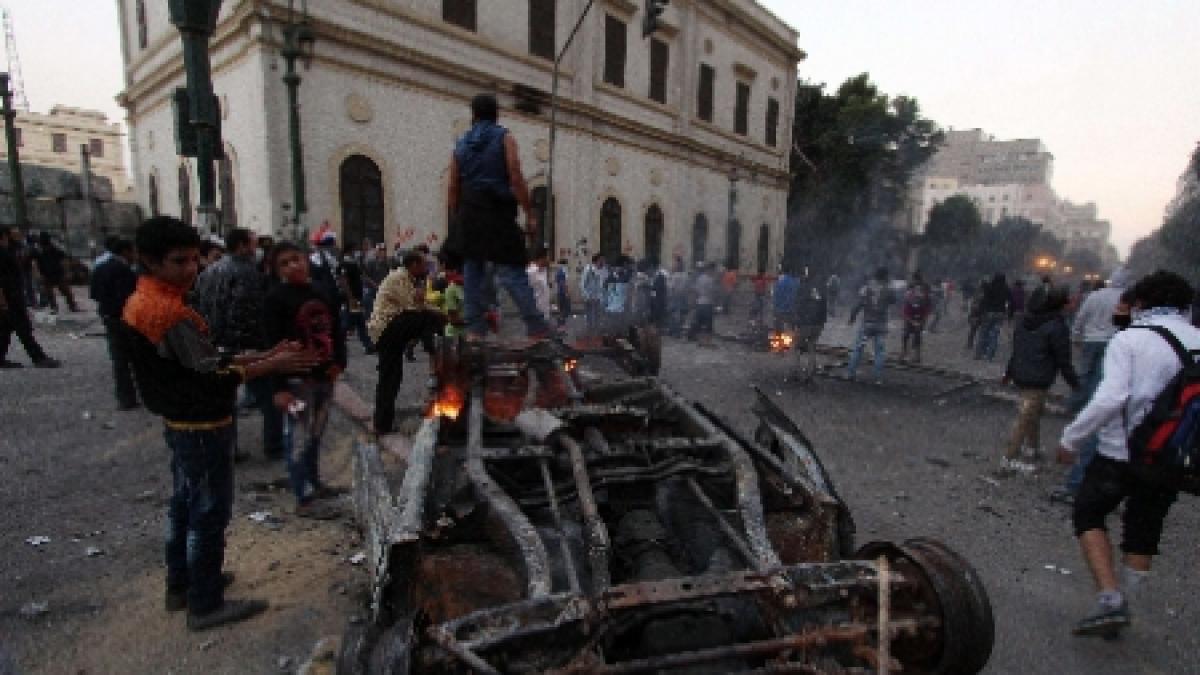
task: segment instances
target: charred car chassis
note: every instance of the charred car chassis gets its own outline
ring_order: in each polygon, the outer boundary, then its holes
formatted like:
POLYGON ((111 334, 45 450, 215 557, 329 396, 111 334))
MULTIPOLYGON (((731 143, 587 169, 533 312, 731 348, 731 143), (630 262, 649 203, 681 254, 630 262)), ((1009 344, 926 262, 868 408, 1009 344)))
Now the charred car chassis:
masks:
POLYGON ((347 628, 338 662, 339 673, 910 673, 968 675, 981 671, 991 654, 994 627, 987 594, 969 563, 943 545, 927 539, 853 547, 854 521, 803 433, 760 392, 755 407, 760 426, 750 439, 646 373, 648 361, 624 339, 587 349, 549 342, 517 350, 447 340, 438 345, 429 397, 406 462, 394 461, 374 443, 356 445, 354 493, 357 515, 365 535, 371 594, 368 620, 347 628), (627 371, 612 378, 614 360, 627 371))

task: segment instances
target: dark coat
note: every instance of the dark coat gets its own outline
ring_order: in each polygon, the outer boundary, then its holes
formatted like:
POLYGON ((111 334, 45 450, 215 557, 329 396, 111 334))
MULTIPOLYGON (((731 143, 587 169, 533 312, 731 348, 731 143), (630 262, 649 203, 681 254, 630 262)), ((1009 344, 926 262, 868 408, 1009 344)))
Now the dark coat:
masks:
POLYGON ((90 283, 90 298, 97 302, 99 316, 106 318, 120 318, 126 301, 135 291, 137 283, 137 274, 126 261, 116 256, 112 256, 93 270, 90 283))
POLYGON ((1078 388, 1079 381, 1071 360, 1070 328, 1060 313, 1056 311, 1029 315, 1020 321, 1014 332, 1013 351, 1005 374, 1018 386, 1024 388, 1049 389, 1059 372, 1072 388, 1078 388))

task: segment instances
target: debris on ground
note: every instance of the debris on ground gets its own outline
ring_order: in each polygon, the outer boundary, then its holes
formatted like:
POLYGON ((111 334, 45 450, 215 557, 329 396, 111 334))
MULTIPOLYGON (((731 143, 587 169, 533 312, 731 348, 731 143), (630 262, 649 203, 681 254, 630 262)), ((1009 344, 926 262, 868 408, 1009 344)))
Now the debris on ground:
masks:
POLYGON ((19 612, 21 616, 28 619, 34 619, 49 612, 48 602, 44 602, 31 601, 20 608, 19 612))
POLYGON ((28 544, 35 547, 40 547, 51 542, 51 538, 47 536, 37 535, 28 538, 24 541, 28 544))
POLYGON ((348 562, 354 565, 360 565, 365 562, 366 556, 364 552, 358 552, 348 558, 348 562))
POLYGON ((96 557, 104 555, 105 552, 100 548, 95 546, 90 546, 85 549, 85 557, 96 557))
POLYGON ((279 670, 283 672, 289 672, 291 664, 292 661, 290 657, 284 656, 280 656, 277 660, 276 664, 279 670))
POLYGON ((213 647, 217 644, 219 640, 215 638, 204 641, 198 647, 198 651, 207 651, 213 647))

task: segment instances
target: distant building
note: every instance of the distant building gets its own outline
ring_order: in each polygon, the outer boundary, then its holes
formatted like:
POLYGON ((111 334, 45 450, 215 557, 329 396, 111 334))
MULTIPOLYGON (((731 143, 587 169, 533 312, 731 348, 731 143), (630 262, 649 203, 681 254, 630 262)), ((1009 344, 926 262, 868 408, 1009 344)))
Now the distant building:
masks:
MULTIPOLYGON (((113 188, 111 197, 118 200, 130 198, 128 176, 124 160, 123 137, 120 124, 109 121, 103 112, 57 105, 47 114, 18 111, 14 122, 19 153, 22 164, 65 170, 77 174, 82 171, 81 146, 87 146, 90 156, 90 170, 94 175, 107 178, 113 188)), ((7 146, 0 142, 0 158, 7 158, 7 146)))
MULTIPOLYGON (((555 256, 580 265, 591 253, 730 262, 744 269, 773 269, 782 256, 797 66, 804 53, 797 47, 797 32, 752 0, 675 0, 662 17, 666 26, 650 39, 641 38, 642 2, 599 0, 592 9, 563 64, 555 177, 557 229, 541 236, 555 256), (733 222, 729 220, 731 186, 738 190, 733 222)), ((327 220, 349 245, 367 239, 410 247, 425 242, 436 248, 446 233, 445 173, 455 141, 470 125, 470 97, 483 91, 498 94, 503 124, 514 132, 537 209, 545 212, 552 61, 586 4, 584 0, 342 0, 308 3, 316 42, 311 68, 299 71, 309 229, 327 220)), ((284 207, 292 202, 286 101, 279 47, 287 3, 282 0, 226 0, 212 46, 213 84, 221 104, 226 160, 218 165, 218 205, 224 223, 289 236, 284 207)), ((192 218, 196 204, 195 161, 177 157, 170 97, 184 83, 179 34, 168 22, 166 3, 119 0, 126 82, 120 101, 128 111, 136 190, 145 210, 192 218)))
POLYGON ((1024 218, 1038 225, 1064 242, 1064 250, 1089 249, 1101 257, 1110 256, 1111 223, 1099 219, 1096 203, 1076 204, 1059 197, 1052 186, 1054 157, 1039 139, 996 140, 979 129, 947 131, 944 144, 925 166, 911 184, 908 212, 908 225, 913 233, 924 233, 932 208, 952 195, 965 195, 975 203, 985 223, 994 224, 1008 217, 1024 218))

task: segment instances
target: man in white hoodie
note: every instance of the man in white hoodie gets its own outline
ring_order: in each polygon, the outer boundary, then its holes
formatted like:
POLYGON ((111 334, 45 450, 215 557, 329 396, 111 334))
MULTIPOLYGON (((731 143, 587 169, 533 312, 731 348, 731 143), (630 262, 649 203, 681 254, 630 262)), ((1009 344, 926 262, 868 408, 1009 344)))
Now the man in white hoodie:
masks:
POLYGON ((1099 436, 1098 456, 1089 464, 1074 502, 1073 519, 1075 532, 1098 589, 1098 610, 1075 625, 1074 634, 1114 637, 1131 622, 1126 596, 1147 579, 1153 556, 1157 554, 1165 518, 1178 493, 1145 481, 1131 466, 1128 437, 1146 417, 1155 400, 1184 366, 1174 347, 1156 329, 1165 329, 1188 350, 1200 350, 1200 331, 1189 323, 1188 312, 1194 293, 1187 281, 1171 272, 1160 271, 1141 280, 1133 289, 1134 324, 1111 339, 1104 355, 1102 381, 1088 404, 1062 434, 1059 463, 1071 463, 1090 437, 1099 436), (1123 568, 1118 576, 1105 520, 1123 504, 1123 568))

